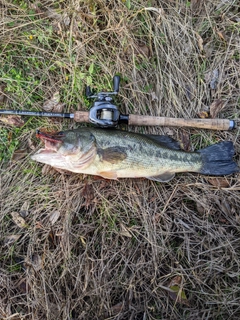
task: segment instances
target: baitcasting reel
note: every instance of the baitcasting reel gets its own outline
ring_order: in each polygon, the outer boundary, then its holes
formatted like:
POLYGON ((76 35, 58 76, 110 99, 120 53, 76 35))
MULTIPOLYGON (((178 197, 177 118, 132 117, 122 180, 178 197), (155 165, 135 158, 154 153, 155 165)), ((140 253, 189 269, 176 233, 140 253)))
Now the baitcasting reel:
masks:
POLYGON ((94 103, 89 112, 89 121, 94 124, 103 128, 110 127, 116 127, 120 123, 128 123, 128 116, 120 114, 117 106, 113 104, 113 100, 112 96, 118 94, 120 81, 120 76, 115 75, 113 79, 113 92, 102 92, 94 94, 88 85, 86 89, 86 94, 87 98, 92 99, 96 99, 94 103))

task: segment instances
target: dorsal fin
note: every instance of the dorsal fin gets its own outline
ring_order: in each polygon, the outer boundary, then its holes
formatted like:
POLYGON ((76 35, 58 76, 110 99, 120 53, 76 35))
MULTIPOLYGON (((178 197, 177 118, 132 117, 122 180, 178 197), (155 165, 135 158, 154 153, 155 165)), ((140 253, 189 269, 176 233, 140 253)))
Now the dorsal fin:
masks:
POLYGON ((181 150, 180 143, 172 138, 168 136, 164 135, 147 135, 149 134, 145 135, 150 139, 156 142, 163 147, 175 150, 181 150))

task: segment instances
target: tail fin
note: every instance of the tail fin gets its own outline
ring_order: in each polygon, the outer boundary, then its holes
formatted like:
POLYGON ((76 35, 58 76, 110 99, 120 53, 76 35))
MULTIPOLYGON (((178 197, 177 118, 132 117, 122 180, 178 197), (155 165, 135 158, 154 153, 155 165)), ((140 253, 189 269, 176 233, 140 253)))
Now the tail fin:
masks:
POLYGON ((200 173, 208 175, 226 175, 231 174, 237 172, 239 172, 239 169, 237 165, 232 159, 232 158, 234 154, 234 148, 233 143, 229 141, 224 141, 226 142, 221 142, 210 146, 205 148, 198 151, 202 155, 203 165, 200 171, 200 173))

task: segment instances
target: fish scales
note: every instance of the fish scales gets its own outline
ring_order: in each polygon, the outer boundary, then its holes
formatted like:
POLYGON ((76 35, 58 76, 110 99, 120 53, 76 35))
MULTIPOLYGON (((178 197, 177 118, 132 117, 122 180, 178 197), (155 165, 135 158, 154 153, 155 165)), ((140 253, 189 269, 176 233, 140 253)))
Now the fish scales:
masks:
POLYGON ((145 177, 152 180, 163 181, 168 181, 172 179, 175 173, 182 172, 199 172, 203 174, 220 175, 233 173, 239 170, 236 164, 232 159, 234 150, 232 142, 223 142, 216 144, 195 152, 185 152, 179 149, 177 142, 166 136, 149 136, 125 131, 94 128, 80 128, 50 135, 51 134, 39 133, 38 135, 45 143, 45 148, 38 151, 32 158, 40 162, 52 165, 54 167, 75 172, 97 175, 110 179, 130 177, 145 177))
POLYGON ((125 175, 127 168, 132 171, 127 174, 133 174, 134 168, 144 170, 143 174, 153 175, 154 174, 158 174, 162 172, 169 171, 178 172, 189 171, 189 169, 199 169, 201 165, 201 158, 200 154, 186 153, 182 151, 177 151, 168 149, 161 146, 157 143, 146 137, 138 134, 132 133, 130 134, 123 131, 111 132, 111 138, 108 142, 105 137, 97 139, 97 144, 98 148, 114 147, 117 146, 125 148, 127 156, 120 164, 115 164, 111 169, 115 168, 118 170, 118 174, 125 175), (121 171, 125 170, 125 172, 121 171))

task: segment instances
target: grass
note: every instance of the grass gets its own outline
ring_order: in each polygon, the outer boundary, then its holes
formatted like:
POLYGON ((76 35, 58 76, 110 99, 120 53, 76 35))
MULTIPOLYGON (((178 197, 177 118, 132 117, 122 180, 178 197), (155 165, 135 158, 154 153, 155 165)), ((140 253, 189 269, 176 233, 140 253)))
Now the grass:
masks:
MULTIPOLYGON (((25 120, 25 126, 18 128, 0 122, 0 222, 1 233, 0 272, 0 319, 53 319, 100 319, 240 319, 239 297, 239 244, 239 193, 240 187, 238 174, 220 180, 220 185, 206 177, 194 174, 179 174, 169 183, 164 184, 142 179, 123 179, 119 181, 110 181, 74 174, 62 174, 32 161, 28 156, 41 146, 35 135, 35 129, 61 130, 78 127, 74 122, 31 117, 25 120), (177 301, 169 287, 179 288, 179 297, 186 297, 187 301, 177 301), (14 162, 13 156, 18 149, 25 150, 25 156, 14 162), (17 223, 18 214, 26 222, 27 228, 17 223), (169 285, 175 278, 181 280, 176 286, 169 285), (56 212, 61 213, 55 222, 51 220, 56 212)), ((1 109, 42 110, 43 103, 58 91, 66 112, 90 108, 91 104, 84 95, 86 85, 91 85, 95 91, 112 90, 112 78, 116 73, 122 77, 120 92, 116 100, 122 112, 178 117, 194 117, 216 99, 227 100, 226 108, 219 114, 220 118, 239 119, 239 44, 240 34, 238 1, 128 1, 29 1, 5 0, 0 3, 0 89, 0 105, 1 109), (219 73, 217 90, 209 90, 209 76, 217 68, 219 73)), ((235 159, 239 163, 239 131, 223 132, 175 128, 132 128, 132 131, 160 134, 170 134, 176 138, 189 137, 191 149, 198 149, 222 140, 233 140, 236 151, 235 159)))

